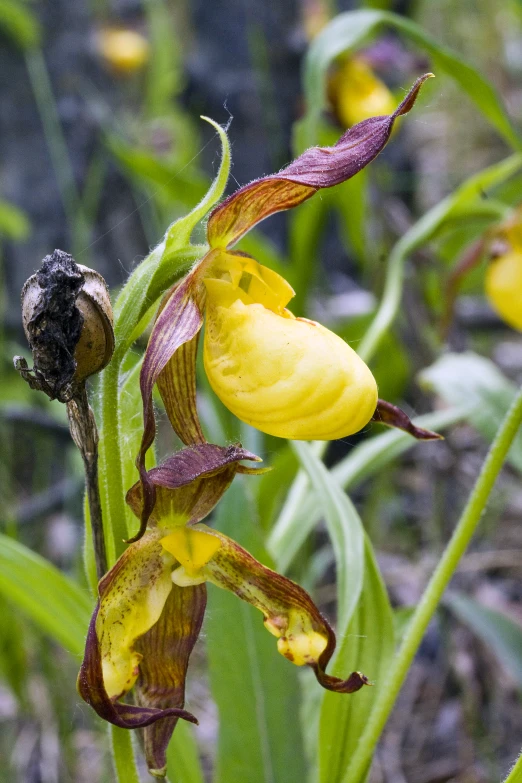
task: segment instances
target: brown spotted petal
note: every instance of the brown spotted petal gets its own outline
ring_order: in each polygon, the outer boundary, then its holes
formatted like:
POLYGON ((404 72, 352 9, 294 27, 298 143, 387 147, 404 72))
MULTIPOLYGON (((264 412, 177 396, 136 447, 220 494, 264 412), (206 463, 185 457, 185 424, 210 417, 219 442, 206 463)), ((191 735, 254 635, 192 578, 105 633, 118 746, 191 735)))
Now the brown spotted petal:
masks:
MULTIPOLYGON (((147 472, 147 480, 154 487, 156 498, 150 521, 164 530, 172 526, 197 522, 206 517, 218 502, 230 484, 239 468, 240 460, 260 461, 260 458, 236 445, 224 447, 206 443, 186 448, 174 454, 159 466, 147 472)), ((138 517, 142 517, 143 501, 143 492, 142 485, 139 481, 127 493, 127 502, 138 517)))
MULTIPOLYGON (((175 708, 183 710, 185 696, 185 683, 189 659, 200 632, 206 605, 206 586, 200 585, 184 588, 173 585, 160 618, 150 631, 138 640, 136 648, 143 656, 140 666, 140 674, 135 687, 137 703, 143 708, 167 711, 175 708)), ((166 749, 180 715, 173 715, 145 727, 143 734, 144 751, 150 774, 162 778, 166 772, 166 749)))
POLYGON ((382 150, 390 137, 395 120, 410 111, 422 85, 432 74, 427 74, 419 78, 393 114, 369 118, 349 129, 333 147, 311 147, 280 172, 255 181, 239 189, 211 212, 207 226, 208 241, 211 247, 230 247, 258 222, 279 211, 293 208, 309 198, 320 189, 334 186, 352 177, 372 161, 382 150))
POLYGON ((89 626, 84 657, 78 679, 78 689, 81 696, 104 719, 117 726, 130 729, 145 727, 162 718, 180 718, 197 723, 193 715, 174 704, 165 709, 144 702, 140 707, 123 703, 119 700, 132 688, 138 676, 142 655, 137 648, 137 640, 147 634, 161 616, 172 588, 170 575, 173 563, 159 544, 158 535, 149 534, 139 542, 129 547, 99 584, 99 600, 89 626))
POLYGON ((443 439, 443 436, 435 432, 415 426, 405 412, 398 407, 384 400, 379 399, 375 413, 373 415, 372 420, 390 427, 399 429, 408 433, 418 440, 438 440, 443 439))
POLYGON ((179 527, 160 541, 165 549, 181 564, 172 574, 173 582, 182 586, 209 581, 222 588, 229 590, 261 611, 264 616, 264 627, 278 639, 277 645, 279 652, 296 665, 308 665, 313 669, 320 684, 326 689, 342 693, 350 693, 358 690, 369 681, 364 675, 354 671, 346 681, 326 674, 325 670, 335 650, 335 634, 306 592, 298 585, 263 565, 230 538, 202 524, 189 527, 179 527))

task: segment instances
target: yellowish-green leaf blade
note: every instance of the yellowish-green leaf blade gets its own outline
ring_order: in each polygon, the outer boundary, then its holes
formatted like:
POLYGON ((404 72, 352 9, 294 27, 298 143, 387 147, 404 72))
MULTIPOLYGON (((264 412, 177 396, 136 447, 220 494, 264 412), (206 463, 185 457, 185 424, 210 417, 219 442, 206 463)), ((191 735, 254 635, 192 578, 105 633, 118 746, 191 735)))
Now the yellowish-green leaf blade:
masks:
POLYGON ((45 632, 75 656, 82 656, 88 626, 93 607, 92 601, 87 592, 48 561, 22 544, 0 533, 0 593, 45 632))
POLYGON ((374 10, 360 10, 339 14, 325 27, 312 43, 305 64, 305 92, 307 104, 306 133, 310 145, 316 143, 316 133, 321 114, 326 105, 326 76, 328 68, 334 59, 344 52, 353 51, 365 44, 385 28, 390 27, 401 34, 429 56, 435 72, 443 72, 453 78, 489 121, 513 148, 520 149, 522 144, 520 137, 513 128, 506 111, 493 87, 470 65, 410 20, 390 12, 374 10))
MULTIPOLYGON (((237 781, 248 783, 295 783, 306 779, 303 745, 299 720, 299 706, 298 669, 278 653, 275 640, 264 628, 261 614, 231 593, 209 585, 209 603, 204 629, 206 635, 211 691, 219 712, 219 735, 214 783, 237 781)), ((263 549, 256 526, 254 507, 246 494, 244 482, 236 479, 218 507, 217 528, 234 538, 264 564, 272 565, 263 549)))
POLYGON ((365 726, 380 688, 384 681, 394 653, 394 620, 386 589, 381 576, 370 541, 366 537, 364 579, 361 597, 355 612, 348 627, 338 629, 339 647, 332 669, 332 674, 344 677, 346 672, 361 671, 369 677, 373 687, 367 687, 349 696, 327 692, 324 696, 320 717, 319 736, 319 783, 364 783, 350 777, 349 768, 350 760, 365 726))

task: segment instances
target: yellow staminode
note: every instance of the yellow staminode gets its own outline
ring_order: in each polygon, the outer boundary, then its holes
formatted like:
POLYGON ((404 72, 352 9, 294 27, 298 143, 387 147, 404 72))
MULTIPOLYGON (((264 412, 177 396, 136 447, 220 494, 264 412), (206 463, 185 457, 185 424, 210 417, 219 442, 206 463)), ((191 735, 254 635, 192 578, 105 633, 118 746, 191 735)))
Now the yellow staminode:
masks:
POLYGON ((390 91, 386 86, 375 74, 368 63, 361 57, 347 57, 340 65, 338 69, 331 78, 329 86, 329 93, 339 120, 344 127, 349 127, 373 116, 391 114, 395 107, 395 101, 390 91))
POLYGON ((485 280, 486 293, 492 305, 499 315, 510 325, 517 329, 522 331, 522 248, 515 248, 491 261, 488 267, 485 280))
POLYGON ((209 562, 221 545, 219 538, 208 533, 187 526, 180 527, 165 537, 160 542, 165 550, 172 554, 183 567, 185 574, 189 577, 196 577, 201 569, 209 562))
POLYGON ((252 260, 223 254, 221 267, 216 267, 205 281, 207 292, 207 317, 204 348, 204 365, 210 384, 221 401, 241 420, 270 435, 298 440, 333 439, 347 436, 361 430, 373 415, 377 402, 377 384, 367 366, 342 339, 316 322, 294 317, 285 307, 294 292, 288 283, 274 272, 252 260))

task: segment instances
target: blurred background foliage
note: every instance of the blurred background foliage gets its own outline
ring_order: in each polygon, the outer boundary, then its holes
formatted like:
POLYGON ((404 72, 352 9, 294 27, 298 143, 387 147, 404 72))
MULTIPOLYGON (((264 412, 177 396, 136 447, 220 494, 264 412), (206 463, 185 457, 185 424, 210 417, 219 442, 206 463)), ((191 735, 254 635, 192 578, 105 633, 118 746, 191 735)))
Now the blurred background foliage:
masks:
MULTIPOLYGON (((18 292, 44 256, 58 246, 101 272, 115 292, 175 218, 187 212, 204 195, 219 162, 219 144, 202 114, 229 125, 234 167, 229 189, 279 168, 306 145, 333 143, 344 130, 327 85, 340 55, 361 49, 396 99, 426 69, 438 75, 370 170, 288 214, 276 216, 240 243, 262 263, 284 272, 297 291, 293 312, 317 318, 369 353, 382 396, 425 418, 425 426, 444 428, 445 442, 416 446, 400 433, 381 433, 379 426, 330 447, 324 459, 332 471, 323 478, 316 454, 246 430, 204 391, 199 402, 210 441, 241 440, 276 468, 253 485, 235 484, 220 508, 221 526, 261 559, 304 583, 331 619, 344 620, 335 594, 338 533, 326 499, 337 496, 330 477, 349 490, 375 549, 392 605, 384 602, 380 581, 360 585, 365 609, 341 633, 341 642, 365 636, 373 605, 380 606, 383 640, 392 621, 399 638, 464 504, 486 450, 522 376, 522 338, 499 319, 484 297, 484 260, 461 282, 449 329, 443 330, 451 274, 466 248, 521 201, 522 160, 517 130, 522 120, 522 4, 516 0, 379 0, 363 3, 328 0, 109 0, 74 1, 0 0, 0 405, 2 525, 0 556, 0 780, 53 783, 113 780, 106 731, 76 695, 74 684, 91 606, 82 560, 83 474, 60 407, 31 391, 12 370, 11 356, 25 351, 18 292), (383 292, 400 291, 399 314, 373 343, 367 332, 383 292), (345 11, 361 12, 338 20, 320 33, 328 20, 345 11)), ((370 779, 374 783, 488 783, 506 774, 522 739, 521 489, 522 439, 519 435, 472 549, 464 558, 443 606, 429 629, 380 746, 370 779)), ((179 725, 171 749, 173 782, 301 783, 318 762, 314 749, 321 695, 280 658, 247 606, 228 611, 228 596, 211 595, 210 613, 192 664, 187 698, 202 723, 196 734, 179 725), (242 659, 229 659, 225 640, 234 638, 242 659)), ((321 780, 338 781, 351 736, 337 733, 329 742, 344 741, 343 749, 320 760, 321 780)), ((336 703, 325 700, 321 710, 321 736, 333 730, 336 703)), ((168 428, 160 436, 160 457, 173 449, 168 428)), ((362 645, 360 669, 371 669, 371 651, 362 645)), ((374 665, 383 666, 390 651, 384 642, 374 665)), ((129 378, 142 346, 128 360, 129 378)))

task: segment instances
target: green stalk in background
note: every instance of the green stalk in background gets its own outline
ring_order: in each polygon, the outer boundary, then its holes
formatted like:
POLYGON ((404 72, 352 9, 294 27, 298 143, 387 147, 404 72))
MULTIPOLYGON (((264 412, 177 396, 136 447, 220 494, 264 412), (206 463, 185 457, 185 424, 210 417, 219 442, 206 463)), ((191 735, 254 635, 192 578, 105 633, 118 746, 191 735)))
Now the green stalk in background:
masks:
POLYGON ((61 124, 45 60, 41 49, 37 46, 29 48, 25 56, 27 69, 33 92, 40 115, 59 191, 71 238, 72 255, 75 257, 84 252, 89 242, 89 228, 83 210, 61 124))
POLYGON ((363 783, 369 769, 375 748, 430 621, 475 531, 483 513, 493 487, 502 467, 515 436, 522 423, 522 392, 521 388, 501 425, 491 446, 477 481, 450 541, 411 619, 402 643, 373 709, 349 768, 344 778, 344 783, 363 783))

